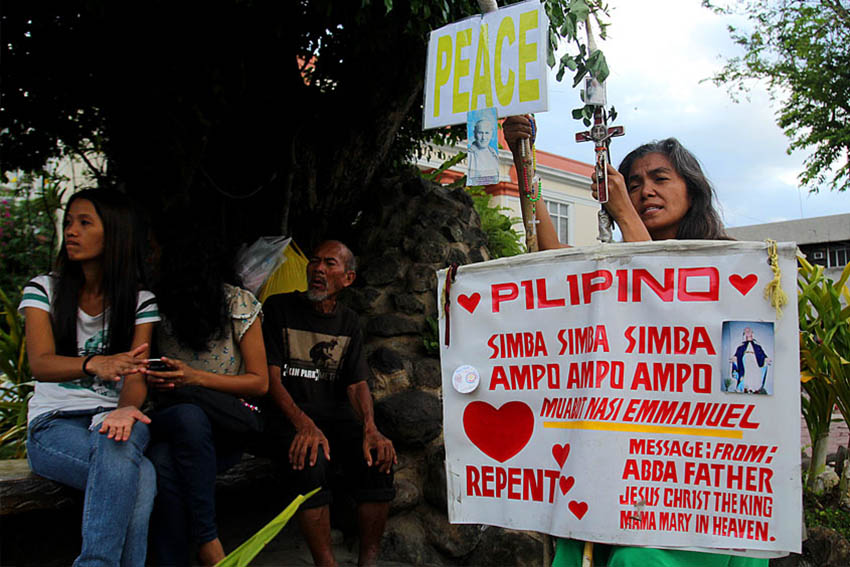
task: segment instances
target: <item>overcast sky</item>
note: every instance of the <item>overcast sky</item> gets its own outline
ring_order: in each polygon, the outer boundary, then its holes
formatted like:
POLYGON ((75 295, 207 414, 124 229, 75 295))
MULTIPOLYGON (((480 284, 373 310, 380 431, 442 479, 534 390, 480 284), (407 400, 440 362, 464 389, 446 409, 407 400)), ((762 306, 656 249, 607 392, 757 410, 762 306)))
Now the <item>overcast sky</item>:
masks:
MULTIPOLYGON (((612 9, 608 40, 598 42, 605 54, 611 71, 607 86, 609 107, 612 103, 620 114, 615 123, 625 127, 626 135, 612 141, 612 160, 616 165, 630 149, 651 140, 675 136, 698 157, 718 194, 726 226, 738 226, 850 212, 850 191, 839 193, 823 190, 817 195, 797 188, 796 176, 801 172, 805 153, 786 154, 788 140, 773 119, 778 105, 772 105, 764 87, 753 88, 749 102, 733 103, 724 88, 700 81, 722 67, 722 57, 741 53, 729 37, 726 26, 732 20, 701 7, 699 0, 608 0, 612 9)), ((539 149, 587 162, 593 162, 592 144, 575 144, 572 132, 585 129, 581 123, 572 119, 570 110, 581 105, 578 88, 572 89, 569 74, 558 84, 552 74, 549 85, 550 112, 537 115, 540 130, 537 143, 539 149)))

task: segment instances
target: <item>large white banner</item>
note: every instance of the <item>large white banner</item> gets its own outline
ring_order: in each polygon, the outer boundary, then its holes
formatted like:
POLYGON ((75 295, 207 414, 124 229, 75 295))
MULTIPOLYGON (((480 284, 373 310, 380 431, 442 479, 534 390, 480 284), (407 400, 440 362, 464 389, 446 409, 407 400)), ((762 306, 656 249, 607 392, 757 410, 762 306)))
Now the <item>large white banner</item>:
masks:
POLYGON ((423 124, 425 129, 467 122, 467 111, 495 107, 500 117, 548 110, 547 89, 548 19, 539 0, 530 0, 445 26, 431 33, 428 47, 423 124))
POLYGON ((800 552, 801 542, 800 404, 795 245, 788 243, 778 245, 781 286, 790 299, 780 319, 763 292, 774 277, 764 242, 668 241, 606 245, 546 252, 460 267, 446 297, 446 270, 439 272, 441 306, 447 297, 449 317, 441 313, 440 326, 449 519, 456 523, 482 523, 598 542, 659 547, 675 547, 800 552))

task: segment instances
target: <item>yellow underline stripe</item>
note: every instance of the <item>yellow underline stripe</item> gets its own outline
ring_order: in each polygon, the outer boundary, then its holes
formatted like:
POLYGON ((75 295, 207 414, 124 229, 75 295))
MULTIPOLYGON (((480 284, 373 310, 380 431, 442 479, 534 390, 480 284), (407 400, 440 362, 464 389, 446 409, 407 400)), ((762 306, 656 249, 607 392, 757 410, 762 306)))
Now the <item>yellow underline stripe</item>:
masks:
POLYGON ((683 435, 730 438, 741 439, 743 435, 741 430, 734 430, 703 428, 696 428, 660 425, 634 424, 611 422, 587 421, 576 421, 566 422, 546 421, 543 428, 576 429, 606 431, 615 431, 645 433, 661 433, 683 435))

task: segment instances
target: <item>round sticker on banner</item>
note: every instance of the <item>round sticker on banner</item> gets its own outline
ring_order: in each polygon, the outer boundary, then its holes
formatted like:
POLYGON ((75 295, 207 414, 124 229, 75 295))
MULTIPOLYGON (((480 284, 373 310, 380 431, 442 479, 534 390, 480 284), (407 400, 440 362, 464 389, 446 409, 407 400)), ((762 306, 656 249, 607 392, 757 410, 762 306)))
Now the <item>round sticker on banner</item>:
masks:
POLYGON ((468 365, 464 365, 459 367, 453 372, 452 383, 455 390, 460 393, 465 394, 473 392, 478 386, 480 382, 479 372, 472 366, 468 365))

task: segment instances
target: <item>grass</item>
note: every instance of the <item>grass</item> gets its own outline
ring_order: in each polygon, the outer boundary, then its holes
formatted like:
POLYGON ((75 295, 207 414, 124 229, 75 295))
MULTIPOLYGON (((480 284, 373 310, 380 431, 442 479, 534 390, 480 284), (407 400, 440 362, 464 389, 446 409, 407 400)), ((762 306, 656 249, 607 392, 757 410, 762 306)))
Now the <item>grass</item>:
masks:
POLYGON ((834 530, 842 535, 845 539, 850 540, 850 511, 841 508, 839 504, 838 491, 836 489, 820 497, 807 493, 804 497, 804 514, 807 527, 821 526, 834 530))

